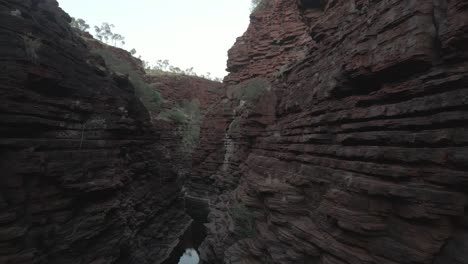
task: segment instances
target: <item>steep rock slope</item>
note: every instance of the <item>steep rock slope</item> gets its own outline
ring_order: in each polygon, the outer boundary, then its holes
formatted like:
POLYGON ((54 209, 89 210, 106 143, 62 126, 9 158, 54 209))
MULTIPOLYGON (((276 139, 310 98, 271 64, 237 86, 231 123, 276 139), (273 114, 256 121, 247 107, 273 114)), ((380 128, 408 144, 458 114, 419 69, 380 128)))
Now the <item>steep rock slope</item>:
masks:
MULTIPOLYGON (((215 194, 212 186, 217 184, 228 185, 214 190, 222 190, 237 185, 238 179, 238 167, 247 156, 253 139, 240 123, 247 123, 248 130, 254 131, 262 128, 270 121, 275 101, 273 94, 262 99, 261 107, 255 109, 251 106, 257 103, 261 94, 269 84, 263 82, 281 75, 297 61, 304 58, 313 46, 313 42, 307 31, 304 14, 294 11, 297 5, 295 1, 264 1, 264 5, 251 15, 251 22, 245 34, 237 39, 235 45, 228 51, 229 59, 227 63, 229 73, 224 80, 225 87, 222 99, 213 105, 203 123, 199 147, 194 154, 193 163, 193 170, 191 174, 191 191, 198 196, 204 197, 210 194, 215 194), (252 97, 246 90, 255 90, 252 97), (225 180, 216 181, 217 177, 225 180), (251 115, 254 118, 244 118, 251 115), (245 130, 242 134, 240 129, 245 130)), ((308 12, 308 17, 313 17, 321 12, 314 9, 308 12)))
MULTIPOLYGON (((264 77, 271 82, 257 101, 243 104, 226 96, 223 103, 227 108, 212 114, 218 117, 219 130, 226 133, 200 149, 199 169, 193 175, 206 188, 211 188, 211 211, 208 237, 202 247, 203 259, 209 263, 322 263, 332 264, 396 263, 467 263, 468 219, 467 211, 468 179, 468 144, 466 134, 468 95, 468 4, 462 0, 439 1, 350 1, 276 0, 252 14, 250 28, 230 51, 230 75, 225 79, 233 85, 253 77, 264 77), (292 23, 299 31, 287 40, 298 43, 291 48, 275 47, 287 33, 268 34, 287 29, 292 23), (307 52, 301 56, 296 55, 303 42, 307 52), (272 21, 288 21, 283 28, 272 21), (233 122, 237 122, 237 133, 232 133, 233 122), (284 65, 285 58, 297 58, 284 65), (266 54, 280 50, 275 56, 266 54), (225 158, 215 158, 221 153, 225 158)), ((201 139, 208 142, 213 132, 205 130, 201 139)), ((249 86, 244 82, 235 86, 249 86)))
POLYGON ((150 84, 152 88, 160 92, 162 100, 161 107, 158 112, 152 112, 153 118, 156 122, 156 127, 163 133, 162 143, 167 151, 164 153, 170 153, 172 157, 173 163, 180 163, 178 171, 184 174, 184 184, 187 184, 187 177, 192 168, 192 156, 193 150, 199 143, 200 126, 203 121, 207 112, 221 97, 223 93, 223 88, 221 83, 194 76, 168 73, 153 75, 146 75, 145 80, 150 84))
POLYGON ((148 109, 154 129, 159 133, 160 137, 158 146, 165 158, 171 161, 165 165, 170 166, 172 170, 177 172, 181 180, 185 183, 186 177, 191 169, 191 162, 193 149, 198 143, 200 125, 206 113, 223 93, 223 87, 220 82, 214 81, 191 75, 179 74, 157 70, 144 70, 143 62, 126 51, 103 43, 95 39, 88 33, 79 32, 94 54, 100 54, 115 72, 128 75, 130 80, 136 87, 136 94, 148 109))
MULTIPOLYGON (((263 1, 251 15, 251 21, 249 27, 243 36, 239 37, 234 45, 228 52, 229 59, 227 63, 227 70, 229 73, 224 80, 226 83, 233 84, 259 76, 263 77, 284 71, 288 65, 304 58, 309 51, 313 46, 310 36, 307 31, 307 26, 304 22, 305 17, 302 13, 293 11, 297 6, 296 1, 263 1)), ((309 16, 320 13, 314 10, 310 12, 309 16)))
POLYGON ((134 89, 126 76, 116 74, 109 70, 101 57, 91 54, 85 42, 69 28, 70 17, 62 11, 55 0, 1 0, 0 5, 0 91, 1 95, 0 104, 0 263, 159 263, 167 256, 190 220, 184 213, 179 197, 181 182, 159 149, 159 135, 153 128, 147 111, 135 95, 134 89))

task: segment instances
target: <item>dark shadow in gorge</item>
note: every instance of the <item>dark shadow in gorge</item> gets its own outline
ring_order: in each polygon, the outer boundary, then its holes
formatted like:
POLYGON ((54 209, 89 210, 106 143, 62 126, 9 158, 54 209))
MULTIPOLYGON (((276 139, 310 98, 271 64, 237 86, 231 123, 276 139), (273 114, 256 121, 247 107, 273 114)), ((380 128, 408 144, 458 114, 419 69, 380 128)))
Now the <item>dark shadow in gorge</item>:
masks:
POLYGON ((185 197, 185 206, 187 214, 189 214, 193 221, 184 233, 184 235, 180 238, 179 243, 175 248, 168 259, 162 263, 164 264, 198 264, 200 260, 198 248, 206 237, 206 228, 203 224, 207 223, 207 218, 209 210, 209 203, 203 199, 199 199, 194 197, 185 197))

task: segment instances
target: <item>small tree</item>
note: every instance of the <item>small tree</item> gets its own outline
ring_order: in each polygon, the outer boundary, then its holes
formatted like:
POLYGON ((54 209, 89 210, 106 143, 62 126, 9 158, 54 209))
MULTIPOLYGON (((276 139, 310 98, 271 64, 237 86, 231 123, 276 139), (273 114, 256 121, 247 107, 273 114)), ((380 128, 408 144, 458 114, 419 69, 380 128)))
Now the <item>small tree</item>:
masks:
POLYGON ((100 27, 96 26, 94 27, 95 29, 96 36, 99 40, 105 42, 106 44, 110 44, 109 43, 115 46, 121 46, 125 44, 125 38, 121 35, 113 32, 114 25, 106 22, 104 22, 100 27))
POLYGON ((158 60, 156 61, 156 65, 153 67, 157 70, 167 71, 169 69, 170 65, 169 60, 165 59, 167 60, 158 60))
POLYGON ((269 0, 251 0, 250 5, 250 12, 253 12, 260 9, 260 8, 264 8, 269 0))
POLYGON ((190 75, 195 75, 194 69, 192 66, 191 68, 187 68, 185 71, 185 74, 190 75))
POLYGON ((70 24, 73 28, 77 28, 79 30, 83 32, 89 29, 90 27, 86 22, 86 21, 80 18, 77 19, 72 17, 72 20, 70 24))
POLYGON ((151 67, 149 62, 144 60, 142 60, 142 67, 146 70, 150 70, 151 67))
POLYGON ((131 55, 134 56, 137 52, 135 48, 131 49, 133 50, 130 50, 131 55))
POLYGON ((260 3, 261 2, 263 1, 261 0, 251 0, 251 5, 250 9, 252 13, 257 7, 260 3))
POLYGON ((172 66, 169 66, 169 71, 172 73, 181 74, 184 72, 178 67, 174 66, 170 65, 172 66))
POLYGON ((112 28, 116 27, 115 26, 106 22, 102 23, 101 27, 95 26, 96 37, 101 41, 103 41, 106 43, 108 43, 109 39, 112 39, 113 35, 112 28))
POLYGON ((114 46, 117 46, 118 42, 119 43, 122 45, 126 44, 125 43, 125 39, 122 35, 118 34, 112 34, 111 37, 114 46))

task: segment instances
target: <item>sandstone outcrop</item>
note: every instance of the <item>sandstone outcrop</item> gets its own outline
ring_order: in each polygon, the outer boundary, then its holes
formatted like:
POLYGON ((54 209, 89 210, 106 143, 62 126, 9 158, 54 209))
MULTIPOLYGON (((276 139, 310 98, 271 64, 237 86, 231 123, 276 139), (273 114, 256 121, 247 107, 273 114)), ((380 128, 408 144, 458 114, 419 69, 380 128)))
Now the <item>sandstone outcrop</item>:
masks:
POLYGON ((228 92, 208 121, 219 131, 225 131, 224 137, 207 128, 202 131, 202 142, 192 177, 199 183, 198 190, 213 188, 204 194, 212 200, 208 237, 201 248, 205 263, 321 263, 325 264, 400 263, 467 263, 468 220, 467 209, 468 181, 466 125, 468 117, 468 3, 461 0, 439 1, 343 1, 339 0, 319 1, 276 0, 252 14, 250 27, 230 51, 228 83, 236 87, 248 85, 249 79, 263 77, 271 83, 256 102, 243 104, 240 98, 231 99, 228 92), (235 209, 240 204, 249 210, 243 216, 253 221, 253 230, 240 230, 235 209))
POLYGON ((171 161, 160 149, 161 134, 151 125, 149 113, 135 95, 134 88, 126 76, 112 72, 100 57, 89 52, 88 44, 69 27, 70 17, 60 9, 54 0, 25 1, 3 0, 0 4, 0 37, 1 41, 0 58, 0 123, 0 263, 160 263, 168 256, 191 220, 184 212, 180 197, 183 181, 171 165, 171 161))

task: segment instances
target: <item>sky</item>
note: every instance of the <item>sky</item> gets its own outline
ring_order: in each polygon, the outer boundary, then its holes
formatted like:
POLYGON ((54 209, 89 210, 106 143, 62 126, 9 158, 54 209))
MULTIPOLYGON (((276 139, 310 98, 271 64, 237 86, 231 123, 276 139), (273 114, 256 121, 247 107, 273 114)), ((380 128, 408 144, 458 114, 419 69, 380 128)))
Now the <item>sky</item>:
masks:
POLYGON ((107 22, 115 25, 114 32, 124 36, 126 43, 123 48, 129 50, 135 48, 137 52, 143 59, 153 64, 159 59, 168 59, 171 65, 185 69, 193 67, 197 73, 202 74, 210 72, 212 77, 223 77, 227 74, 225 70, 227 58, 227 52, 232 46, 237 38, 243 34, 248 26, 251 0, 148 0, 58 0, 60 7, 72 17, 84 19, 91 27, 90 33, 94 34, 94 26, 107 22))

